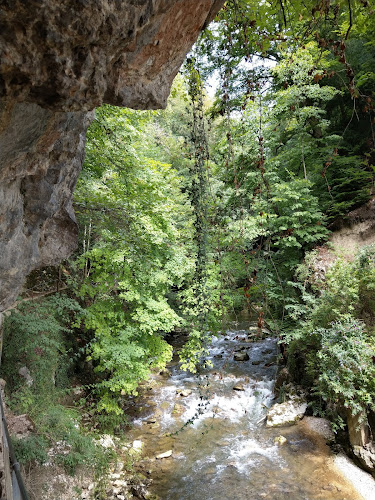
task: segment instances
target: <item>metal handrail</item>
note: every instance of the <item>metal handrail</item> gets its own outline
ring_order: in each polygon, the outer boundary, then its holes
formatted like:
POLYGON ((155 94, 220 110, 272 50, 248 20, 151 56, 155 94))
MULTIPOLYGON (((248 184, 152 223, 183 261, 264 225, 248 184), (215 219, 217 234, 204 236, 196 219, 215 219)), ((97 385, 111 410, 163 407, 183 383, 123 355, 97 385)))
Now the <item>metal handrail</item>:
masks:
MULTIPOLYGON (((7 496, 6 500, 30 500, 24 484, 20 469, 20 466, 16 458, 13 446, 11 440, 6 420, 2 398, 1 389, 0 392, 0 401, 1 423, 4 432, 2 442, 3 452, 6 444, 8 448, 9 452, 9 458, 10 466, 12 473, 12 495, 10 499, 9 493, 7 490, 7 496), (19 495, 15 494, 18 489, 19 495)), ((5 459, 4 464, 5 466, 5 459)))

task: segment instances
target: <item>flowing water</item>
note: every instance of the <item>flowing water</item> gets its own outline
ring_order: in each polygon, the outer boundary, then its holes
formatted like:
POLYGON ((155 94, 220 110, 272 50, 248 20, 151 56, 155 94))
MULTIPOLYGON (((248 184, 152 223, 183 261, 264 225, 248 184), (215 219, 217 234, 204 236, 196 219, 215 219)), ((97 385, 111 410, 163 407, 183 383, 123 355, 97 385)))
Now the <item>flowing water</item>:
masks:
POLYGON ((273 383, 276 371, 277 346, 275 339, 270 338, 253 343, 248 342, 245 330, 228 330, 226 334, 214 339, 208 356, 214 367, 198 377, 179 371, 177 365, 170 367, 171 376, 157 381, 154 386, 143 399, 140 417, 134 420, 133 438, 143 441, 144 468, 149 471, 153 480, 153 492, 163 500, 224 500, 229 499, 320 500, 361 500, 359 496, 334 468, 330 461, 330 453, 322 438, 311 435, 303 423, 288 428, 276 429, 266 429, 265 422, 267 408, 273 404, 273 383), (240 350, 248 354, 249 360, 235 362, 233 353, 240 350), (281 434, 287 439, 287 443, 281 446, 274 441, 281 434), (157 460, 156 455, 172 451, 172 456, 157 460))

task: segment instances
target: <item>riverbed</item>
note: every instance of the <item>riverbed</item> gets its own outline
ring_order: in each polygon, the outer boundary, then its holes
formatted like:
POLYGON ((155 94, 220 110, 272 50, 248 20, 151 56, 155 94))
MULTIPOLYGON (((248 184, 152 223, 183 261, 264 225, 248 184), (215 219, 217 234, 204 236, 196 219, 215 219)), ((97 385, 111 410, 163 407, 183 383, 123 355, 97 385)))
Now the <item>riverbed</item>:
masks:
POLYGON ((266 428, 265 421, 267 410, 274 402, 273 387, 277 366, 277 343, 273 337, 251 342, 248 336, 248 330, 236 327, 214 338, 207 359, 213 366, 198 375, 181 372, 176 362, 171 365, 168 372, 156 376, 137 403, 138 415, 133 418, 132 440, 142 443, 143 469, 153 480, 152 492, 164 500, 222 500, 235 498, 239 500, 251 499, 298 500, 360 500, 364 497, 358 493, 334 464, 334 458, 323 436, 315 433, 303 419, 299 424, 285 428, 266 428))

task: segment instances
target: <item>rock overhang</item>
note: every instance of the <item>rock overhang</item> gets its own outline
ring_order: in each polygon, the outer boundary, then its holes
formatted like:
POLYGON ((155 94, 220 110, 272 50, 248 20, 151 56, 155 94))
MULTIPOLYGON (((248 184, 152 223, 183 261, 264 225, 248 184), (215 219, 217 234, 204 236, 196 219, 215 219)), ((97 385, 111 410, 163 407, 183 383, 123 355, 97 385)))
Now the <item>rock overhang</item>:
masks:
POLYGON ((223 0, 94 0, 3 0, 0 5, 0 312, 14 302, 28 273, 36 268, 57 263, 71 254, 76 245, 77 227, 72 206, 72 194, 83 162, 86 130, 93 116, 92 110, 103 103, 142 109, 153 109, 165 106, 172 82, 186 54, 202 30, 214 17, 224 2, 223 0))
POLYGON ((32 102, 57 111, 86 111, 105 103, 142 109, 159 108, 165 105, 170 86, 187 52, 195 41, 203 27, 213 18, 223 4, 222 0, 68 0, 61 2, 56 0, 4 0, 0 9, 0 97, 7 100, 32 102))

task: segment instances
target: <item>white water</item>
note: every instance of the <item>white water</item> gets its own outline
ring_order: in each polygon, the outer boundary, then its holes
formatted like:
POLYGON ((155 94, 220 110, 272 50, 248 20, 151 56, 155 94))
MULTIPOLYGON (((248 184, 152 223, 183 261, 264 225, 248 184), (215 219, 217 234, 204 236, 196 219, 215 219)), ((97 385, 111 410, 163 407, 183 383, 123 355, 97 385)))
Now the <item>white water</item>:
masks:
POLYGON ((327 469, 320 449, 296 428, 277 430, 265 428, 264 423, 267 409, 273 402, 273 382, 276 370, 276 341, 271 338, 254 343, 246 342, 246 330, 231 331, 213 340, 209 356, 214 368, 197 377, 179 371, 177 366, 171 367, 172 375, 152 392, 152 401, 157 406, 150 421, 150 412, 134 421, 136 427, 135 435, 145 442, 146 453, 150 458, 148 466, 156 468, 153 475, 155 492, 164 500, 219 500, 234 499, 238 500, 267 498, 277 500, 356 500, 360 498, 327 469), (249 354, 249 360, 240 362, 233 359, 233 352, 243 348, 249 354), (173 449, 172 457, 164 460, 154 461, 153 457, 168 450, 173 449), (288 439, 288 444, 281 447, 273 441, 282 432, 288 439), (184 390, 192 390, 191 394, 186 397, 179 395, 184 390), (155 419, 158 423, 149 425, 155 419))

